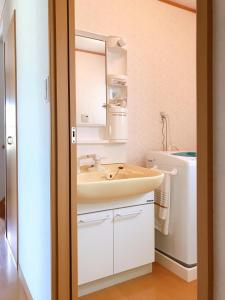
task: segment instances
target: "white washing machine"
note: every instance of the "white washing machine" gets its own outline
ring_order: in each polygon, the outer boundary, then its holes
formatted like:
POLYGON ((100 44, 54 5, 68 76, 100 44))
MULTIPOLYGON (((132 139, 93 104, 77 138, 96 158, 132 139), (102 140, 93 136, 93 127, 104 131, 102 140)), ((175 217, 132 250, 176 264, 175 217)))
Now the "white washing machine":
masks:
POLYGON ((169 235, 164 235, 156 230, 156 249, 160 252, 187 268, 191 268, 197 265, 197 206, 196 183, 196 168, 197 160, 195 152, 173 152, 153 151, 148 154, 147 159, 147 167, 151 167, 157 165, 159 169, 170 171, 175 168, 178 170, 177 175, 171 177, 171 200, 169 228, 169 235))

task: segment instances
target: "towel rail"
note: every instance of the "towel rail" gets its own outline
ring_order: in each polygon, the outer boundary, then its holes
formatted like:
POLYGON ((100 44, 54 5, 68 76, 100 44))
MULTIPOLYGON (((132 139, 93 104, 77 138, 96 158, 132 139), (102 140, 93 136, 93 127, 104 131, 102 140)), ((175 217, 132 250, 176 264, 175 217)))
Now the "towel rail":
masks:
POLYGON ((155 169, 162 172, 163 173, 168 174, 173 176, 177 175, 178 171, 175 167, 174 169, 170 171, 164 170, 159 169, 157 165, 155 166, 151 169, 155 169))

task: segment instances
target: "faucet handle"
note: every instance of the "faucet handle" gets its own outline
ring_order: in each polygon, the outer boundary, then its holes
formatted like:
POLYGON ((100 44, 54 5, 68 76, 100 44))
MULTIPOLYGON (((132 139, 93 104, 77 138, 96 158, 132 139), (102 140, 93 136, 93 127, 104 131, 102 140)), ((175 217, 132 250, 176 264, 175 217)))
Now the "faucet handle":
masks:
POLYGON ((107 157, 101 156, 100 155, 96 155, 95 160, 95 161, 99 161, 98 162, 104 159, 107 159, 107 157))
POLYGON ((80 160, 91 159, 95 159, 96 155, 97 154, 85 154, 78 156, 77 159, 80 160))
POLYGON ((101 165, 102 163, 102 159, 103 159, 107 158, 102 156, 96 155, 95 160, 95 166, 98 172, 99 171, 104 171, 104 169, 101 165))

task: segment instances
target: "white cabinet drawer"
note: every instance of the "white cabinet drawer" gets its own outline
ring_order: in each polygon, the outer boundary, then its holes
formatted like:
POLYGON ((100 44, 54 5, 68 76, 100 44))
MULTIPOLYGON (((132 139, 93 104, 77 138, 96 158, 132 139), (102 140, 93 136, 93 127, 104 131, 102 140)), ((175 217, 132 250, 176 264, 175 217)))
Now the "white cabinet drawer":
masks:
POLYGON ((112 210, 108 211, 86 214, 78 216, 77 220, 78 224, 78 283, 79 285, 109 276, 113 274, 113 211, 112 210))
POLYGON ((114 210, 114 273, 118 273, 141 266, 150 263, 154 261, 154 204, 150 204, 146 205, 125 208, 114 210))

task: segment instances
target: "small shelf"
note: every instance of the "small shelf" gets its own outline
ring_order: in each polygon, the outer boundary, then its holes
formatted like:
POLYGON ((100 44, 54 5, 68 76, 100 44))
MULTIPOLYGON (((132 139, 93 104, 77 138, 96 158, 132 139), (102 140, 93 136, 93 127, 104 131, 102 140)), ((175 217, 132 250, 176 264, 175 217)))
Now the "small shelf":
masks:
POLYGON ((126 84, 119 84, 107 83, 108 86, 115 87, 125 88, 126 87, 127 89, 128 85, 126 84))
POLYGON ((107 77, 107 85, 110 86, 123 87, 127 87, 128 84, 127 79, 127 75, 123 74, 108 74, 107 77))
POLYGON ((106 127, 106 124, 101 124, 87 123, 79 123, 78 122, 77 127, 106 127))
POLYGON ((91 140, 79 140, 78 139, 77 144, 108 144, 108 140, 93 140, 89 139, 91 140))
POLYGON ((116 141, 110 140, 93 140, 89 139, 91 140, 79 140, 78 139, 77 144, 81 145, 82 144, 109 144, 107 145, 112 144, 122 144, 127 143, 127 140, 114 140, 116 141))

